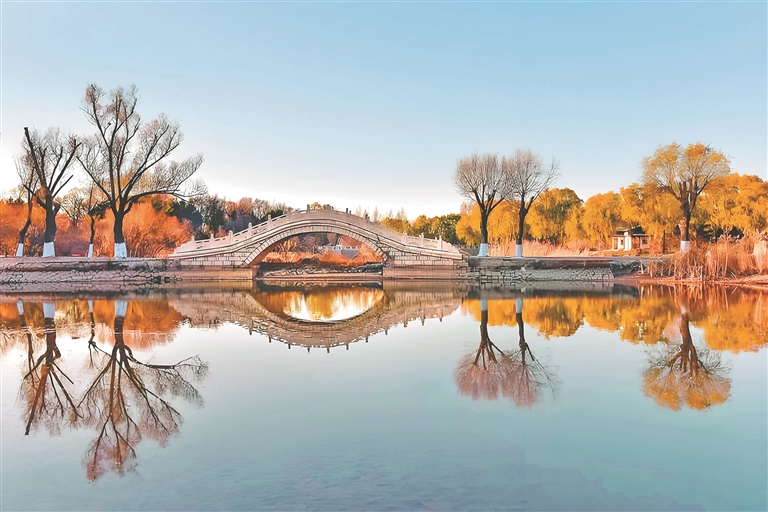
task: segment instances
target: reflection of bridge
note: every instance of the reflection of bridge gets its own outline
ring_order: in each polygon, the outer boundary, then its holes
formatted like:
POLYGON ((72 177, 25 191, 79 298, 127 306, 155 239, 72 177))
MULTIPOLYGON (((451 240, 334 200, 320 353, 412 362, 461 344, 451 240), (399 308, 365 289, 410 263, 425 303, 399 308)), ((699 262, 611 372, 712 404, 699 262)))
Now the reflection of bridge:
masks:
POLYGON ((432 288, 399 288, 391 291, 385 284, 385 296, 370 309, 346 320, 334 322, 314 322, 298 320, 270 310, 259 301, 261 295, 267 296, 269 292, 213 292, 196 295, 186 294, 179 300, 171 299, 170 303, 177 311, 190 320, 192 326, 199 327, 213 326, 225 322, 231 322, 283 342, 308 348, 330 348, 368 339, 368 337, 401 324, 407 326, 408 322, 419 320, 423 324, 426 319, 447 317, 460 306, 462 294, 448 286, 432 288))
POLYGON ((453 269, 458 266, 464 266, 464 255, 455 247, 446 241, 415 237, 398 233, 382 225, 351 214, 329 210, 311 210, 292 213, 276 218, 237 233, 230 232, 228 236, 187 242, 178 248, 170 257, 184 264, 226 267, 245 267, 258 265, 277 244, 286 239, 298 235, 316 233, 333 233, 346 236, 365 243, 381 256, 384 262, 385 274, 396 268, 453 269))

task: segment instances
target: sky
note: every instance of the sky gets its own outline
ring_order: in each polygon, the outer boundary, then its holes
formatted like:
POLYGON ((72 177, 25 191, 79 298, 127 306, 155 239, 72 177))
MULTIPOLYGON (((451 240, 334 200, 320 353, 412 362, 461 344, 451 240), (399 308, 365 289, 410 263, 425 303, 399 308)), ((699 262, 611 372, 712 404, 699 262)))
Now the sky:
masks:
POLYGON ((732 171, 768 178, 768 4, 764 2, 550 2, 546 3, 380 2, 10 2, 2 0, 1 47, 0 191, 16 186, 14 159, 19 156, 24 125, 44 130, 53 126, 85 136, 94 132, 79 109, 86 86, 93 82, 107 90, 136 83, 140 96, 139 111, 147 121, 163 112, 180 123, 185 136, 173 159, 203 153, 206 160, 198 172, 212 192, 234 200, 244 196, 280 201, 299 208, 315 201, 338 208, 405 209, 409 217, 457 212, 462 201, 451 179, 458 159, 476 152, 509 154, 519 147, 559 161, 562 176, 555 186, 571 188, 583 199, 639 181, 641 160, 661 145, 702 141, 729 156, 732 171))

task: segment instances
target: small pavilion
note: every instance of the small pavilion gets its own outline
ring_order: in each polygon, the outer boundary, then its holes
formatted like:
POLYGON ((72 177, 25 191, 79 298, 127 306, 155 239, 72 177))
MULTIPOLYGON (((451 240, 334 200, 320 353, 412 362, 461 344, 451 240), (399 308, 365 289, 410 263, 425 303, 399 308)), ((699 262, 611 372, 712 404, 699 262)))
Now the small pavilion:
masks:
POLYGON ((643 250, 649 248, 650 244, 648 236, 641 227, 637 226, 637 227, 618 229, 612 238, 612 250, 617 251, 643 250))

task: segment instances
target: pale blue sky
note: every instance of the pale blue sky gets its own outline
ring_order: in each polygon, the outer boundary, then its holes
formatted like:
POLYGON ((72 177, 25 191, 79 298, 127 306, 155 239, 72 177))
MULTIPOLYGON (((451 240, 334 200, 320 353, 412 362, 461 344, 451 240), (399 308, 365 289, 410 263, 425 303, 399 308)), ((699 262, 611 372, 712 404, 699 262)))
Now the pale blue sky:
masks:
POLYGON ((2 134, 0 190, 15 185, 14 156, 18 155, 24 126, 91 132, 78 106, 86 85, 94 81, 105 89, 136 83, 141 96, 140 111, 146 119, 163 111, 180 122, 186 136, 178 157, 203 151, 206 158, 200 173, 212 190, 233 199, 245 195, 285 201, 297 207, 316 200, 343 207, 405 208, 409 216, 457 212, 461 201, 451 181, 456 160, 475 151, 507 153, 523 147, 560 161, 563 176, 557 185, 571 187, 582 197, 619 188, 639 179, 639 162, 660 144, 705 141, 732 157, 732 170, 766 177, 768 96, 767 3, 185 3, 16 3, 2 2, 2 134))

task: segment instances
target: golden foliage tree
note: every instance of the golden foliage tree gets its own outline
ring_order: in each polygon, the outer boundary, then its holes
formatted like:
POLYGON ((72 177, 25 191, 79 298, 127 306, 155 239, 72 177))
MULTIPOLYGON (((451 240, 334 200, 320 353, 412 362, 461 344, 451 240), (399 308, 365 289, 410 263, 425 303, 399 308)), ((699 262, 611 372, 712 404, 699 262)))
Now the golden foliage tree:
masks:
POLYGON ((609 192, 604 194, 597 194, 590 197, 584 204, 581 224, 588 240, 598 248, 606 248, 610 246, 610 241, 617 228, 624 222, 621 215, 622 209, 622 202, 621 195, 613 192, 609 192))
POLYGON ((528 219, 529 227, 528 231, 533 238, 542 241, 562 245, 572 240, 577 231, 580 220, 580 210, 582 206, 582 201, 573 190, 566 188, 554 188, 543 192, 531 210, 528 219))
POLYGON ((699 196, 714 179, 727 175, 730 171, 729 162, 723 153, 701 143, 690 144, 686 147, 673 143, 667 146, 660 146, 653 155, 643 160, 643 183, 653 184, 674 197, 680 204, 681 217, 679 226, 681 237, 680 247, 682 252, 690 250, 690 237, 689 228, 692 214, 695 210, 699 196))

